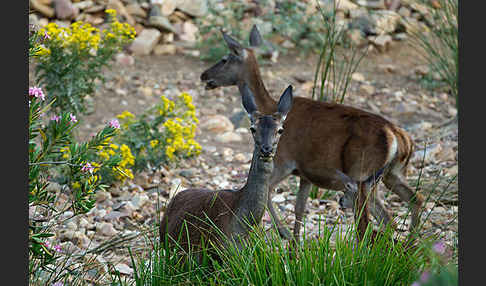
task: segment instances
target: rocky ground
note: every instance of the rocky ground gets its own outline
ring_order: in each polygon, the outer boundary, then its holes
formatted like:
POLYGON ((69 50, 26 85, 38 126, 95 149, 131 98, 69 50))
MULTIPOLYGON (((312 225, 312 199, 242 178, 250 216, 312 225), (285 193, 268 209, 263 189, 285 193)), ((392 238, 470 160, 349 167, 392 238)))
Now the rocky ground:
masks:
MULTIPOLYGON (((120 272, 129 275, 133 270, 126 248, 130 245, 136 253, 145 254, 153 247, 147 240, 154 237, 150 230, 158 221, 159 210, 163 211, 170 195, 176 190, 190 187, 237 188, 244 184, 251 160, 252 140, 246 128, 236 125, 235 114, 242 110, 241 101, 236 86, 207 91, 199 80, 200 73, 211 65, 189 56, 176 56, 152 55, 135 57, 133 64, 117 63, 107 73, 107 82, 99 88, 93 98, 94 112, 85 117, 81 129, 81 137, 100 129, 102 125, 126 109, 137 115, 159 100, 160 95, 172 96, 186 90, 193 96, 200 122, 197 139, 203 147, 203 153, 197 158, 185 161, 176 167, 167 167, 161 171, 141 173, 131 182, 98 193, 98 202, 95 208, 87 214, 66 220, 58 230, 52 243, 61 242, 64 251, 78 253, 90 252, 99 261, 115 262, 120 272)), ((343 103, 381 114, 409 131, 415 141, 417 149, 411 163, 408 180, 412 186, 416 186, 419 175, 421 193, 432 194, 423 215, 428 217, 424 227, 424 234, 439 233, 451 246, 457 237, 458 189, 457 179, 448 186, 448 181, 457 174, 458 131, 456 125, 440 127, 457 113, 453 99, 443 92, 426 90, 420 80, 425 67, 407 43, 399 43, 386 53, 371 53, 364 59, 353 78, 349 92, 343 103)), ((296 96, 310 96, 310 88, 317 56, 300 57, 296 53, 280 57, 278 63, 267 62, 261 65, 263 79, 270 93, 277 98, 288 84, 294 85, 296 96)), ((347 226, 353 222, 352 212, 340 210, 337 201, 341 193, 330 191, 324 199, 308 199, 306 233, 310 238, 316 235, 320 218, 325 218, 328 226, 336 222, 347 226)), ((279 208, 286 223, 292 226, 294 222, 293 210, 297 185, 297 178, 291 177, 280 184, 272 200, 279 208)), ((385 206, 390 209, 400 223, 407 212, 407 205, 380 184, 379 189, 385 200, 385 206)), ((265 216, 263 223, 267 230, 272 232, 269 217, 265 216)), ((65 196, 61 193, 59 205, 65 196)))
MULTIPOLYGON (((204 147, 200 157, 182 162, 179 166, 167 166, 160 171, 139 173, 134 180, 98 193, 96 207, 87 214, 71 218, 69 212, 59 219, 64 220, 52 241, 52 245, 60 243, 65 254, 82 254, 88 252, 81 261, 73 257, 73 268, 91 260, 101 265, 88 273, 88 280, 108 270, 103 262, 112 262, 123 275, 130 276, 134 269, 127 251, 127 245, 138 255, 145 255, 153 249, 150 242, 154 237, 152 230, 171 195, 177 190, 193 187, 224 188, 238 188, 244 184, 251 160, 252 139, 244 123, 237 116, 242 109, 240 97, 236 86, 206 91, 198 76, 212 63, 203 62, 189 53, 139 55, 132 52, 118 55, 115 63, 106 73, 106 83, 98 86, 96 93, 91 99, 94 111, 83 118, 79 134, 82 139, 100 129, 111 119, 125 110, 138 115, 158 101, 161 95, 172 97, 185 90, 192 95, 200 123, 196 140, 204 147)), ((376 49, 364 58, 353 78, 343 103, 380 114, 408 131, 416 143, 416 151, 412 159, 407 179, 411 186, 415 187, 420 177, 419 189, 426 197, 431 194, 422 217, 427 217, 422 234, 439 234, 450 247, 457 238, 458 224, 458 180, 449 181, 458 173, 458 125, 441 125, 457 115, 454 99, 439 89, 429 90, 421 77, 428 73, 427 66, 405 40, 388 42, 386 50, 376 49)), ((269 61, 261 63, 262 77, 269 91, 276 99, 289 84, 294 85, 294 94, 298 96, 310 96, 317 55, 302 56, 291 50, 288 55, 280 55, 276 62, 269 61)), ((340 210, 338 204, 339 192, 319 190, 322 199, 308 199, 306 233, 308 237, 314 237, 320 225, 337 223, 345 226, 353 223, 352 212, 340 210), (326 218, 325 223, 318 218, 326 218)), ((279 185, 272 199, 288 225, 293 227, 294 219, 293 209, 298 180, 292 176, 279 185)), ((407 213, 407 205, 380 184, 379 192, 398 222, 402 222, 407 213)), ((267 231, 273 231, 267 214, 262 222, 267 231)), ((68 197, 60 192, 58 205, 62 205, 68 197)), ((59 186, 52 184, 52 191, 59 191, 59 186)))

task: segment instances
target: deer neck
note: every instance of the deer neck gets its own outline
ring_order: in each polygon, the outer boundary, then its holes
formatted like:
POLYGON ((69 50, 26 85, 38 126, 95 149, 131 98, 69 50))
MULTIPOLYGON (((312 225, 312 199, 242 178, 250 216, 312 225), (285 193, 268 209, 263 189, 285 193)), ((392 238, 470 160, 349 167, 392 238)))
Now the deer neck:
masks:
POLYGON ((254 95, 256 104, 260 112, 267 114, 274 113, 276 110, 276 101, 271 97, 266 89, 264 84, 262 80, 258 64, 253 54, 249 54, 247 61, 246 69, 244 73, 244 77, 242 82, 237 84, 240 90, 245 82, 246 83, 254 95))
POLYGON ((255 148, 246 184, 243 187, 240 191, 240 199, 235 212, 236 216, 233 224, 234 234, 245 234, 248 230, 247 223, 254 225, 259 224, 264 213, 268 198, 269 184, 269 179, 273 169, 273 161, 266 162, 259 158, 260 152, 255 148))

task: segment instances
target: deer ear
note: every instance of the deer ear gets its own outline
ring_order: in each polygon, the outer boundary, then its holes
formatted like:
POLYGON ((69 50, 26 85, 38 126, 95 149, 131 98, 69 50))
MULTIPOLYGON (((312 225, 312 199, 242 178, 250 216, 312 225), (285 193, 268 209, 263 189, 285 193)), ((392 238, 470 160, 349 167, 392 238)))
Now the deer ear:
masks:
POLYGON ((253 25, 252 29, 251 30, 249 38, 249 42, 251 47, 256 47, 261 45, 263 41, 259 31, 256 25, 253 25))
POLYGON ((285 120, 285 118, 290 110, 292 106, 293 98, 293 94, 292 89, 294 88, 290 84, 281 96, 278 103, 277 112, 281 114, 283 119, 281 120, 285 120))
POLYGON ((257 107, 254 98, 253 94, 246 83, 245 83, 240 87, 239 85, 239 89, 241 96, 242 94, 242 103, 246 111, 250 117, 256 110, 257 112, 257 107))
POLYGON ((243 50, 243 46, 237 41, 230 36, 225 33, 226 32, 221 31, 224 39, 228 47, 231 51, 233 53, 238 56, 242 54, 243 50))

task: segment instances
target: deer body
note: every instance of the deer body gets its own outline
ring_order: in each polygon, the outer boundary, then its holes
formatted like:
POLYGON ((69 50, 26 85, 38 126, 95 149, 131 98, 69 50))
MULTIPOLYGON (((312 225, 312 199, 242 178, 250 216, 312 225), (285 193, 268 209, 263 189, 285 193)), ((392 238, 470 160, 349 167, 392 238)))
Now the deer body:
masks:
MULTIPOLYGON (((344 186, 341 180, 336 179, 335 170, 339 170, 357 182, 364 182, 380 169, 389 166, 384 172, 383 183, 390 189, 412 205, 412 229, 419 224, 419 211, 423 199, 410 188, 402 178, 413 151, 413 143, 406 132, 381 116, 366 111, 340 104, 317 101, 302 97, 294 97, 293 106, 284 123, 285 132, 280 140, 274 162, 274 170, 270 178, 270 187, 272 191, 277 184, 293 173, 301 178, 295 206, 295 216, 294 237, 298 239, 306 203, 312 184, 332 190, 342 190, 344 186)), ((211 89, 221 86, 242 85, 247 84, 254 94, 256 104, 262 113, 272 112, 276 101, 270 96, 263 83, 256 58, 251 48, 244 48, 234 39, 222 33, 231 53, 201 75, 201 80, 206 82, 206 88, 211 89)), ((363 234, 369 222, 368 211, 385 223, 393 222, 390 216, 376 196, 376 186, 372 187, 368 184, 359 184, 358 205, 365 210, 360 218, 359 229, 363 234), (367 194, 370 194, 370 210, 366 200, 367 194)), ((282 236, 289 238, 290 234, 278 219, 278 214, 269 198, 267 202, 269 210, 282 236)), ((262 43, 255 25, 250 35, 250 45, 262 43)))
POLYGON ((251 116, 252 125, 251 129, 255 145, 251 165, 246 184, 240 190, 221 190, 215 191, 207 189, 188 189, 177 194, 169 203, 160 224, 160 236, 162 242, 168 234, 170 242, 177 241, 185 250, 189 250, 189 244, 197 248, 201 246, 202 240, 223 243, 221 235, 229 238, 244 237, 248 234, 250 226, 259 224, 264 213, 269 191, 269 179, 273 171, 273 159, 282 130, 281 126, 292 103, 292 92, 290 87, 285 91, 276 107, 275 112, 269 115, 263 115, 258 112, 251 93, 247 87, 242 87, 243 97, 245 108, 251 116))

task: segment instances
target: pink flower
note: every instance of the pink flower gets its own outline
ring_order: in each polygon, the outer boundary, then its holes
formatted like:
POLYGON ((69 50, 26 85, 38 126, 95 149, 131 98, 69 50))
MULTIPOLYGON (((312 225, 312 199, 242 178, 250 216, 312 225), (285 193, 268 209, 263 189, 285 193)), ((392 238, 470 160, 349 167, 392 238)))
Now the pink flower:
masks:
POLYGON ((59 122, 59 121, 61 117, 57 115, 53 115, 50 119, 51 120, 55 120, 53 121, 59 122))
POLYGON ((430 276, 430 272, 426 271, 425 271, 421 274, 420 279, 420 281, 425 283, 426 282, 429 280, 430 276))
POLYGON ((43 244, 46 248, 50 248, 50 245, 48 241, 44 242, 43 244))
POLYGON ((50 286, 63 286, 64 285, 63 282, 62 282, 59 281, 54 283, 50 286))
POLYGON ((113 128, 118 129, 120 128, 120 125, 118 120, 116 119, 112 119, 114 120, 109 121, 108 125, 113 128))
POLYGON ((410 285, 412 286, 420 286, 420 283, 416 281, 415 282, 410 285))
POLYGON ((70 114, 70 122, 73 122, 74 123, 78 121, 76 118, 76 116, 72 114, 70 114))
POLYGON ((439 254, 444 254, 446 247, 445 248, 445 243, 443 241, 439 241, 434 244, 432 248, 433 250, 434 251, 439 254))
POLYGON ((40 98, 41 100, 45 100, 45 96, 41 88, 35 87, 30 87, 29 90, 29 95, 32 96, 37 97, 35 98, 40 98))
POLYGON ((81 171, 85 172, 89 172, 92 173, 94 169, 90 163, 86 163, 81 169, 81 171))
POLYGON ((50 39, 51 38, 49 34, 48 35, 47 31, 48 30, 44 31, 44 41, 46 39, 50 39))
POLYGON ((53 247, 55 251, 60 252, 61 252, 61 246, 60 245, 56 245, 53 247))

